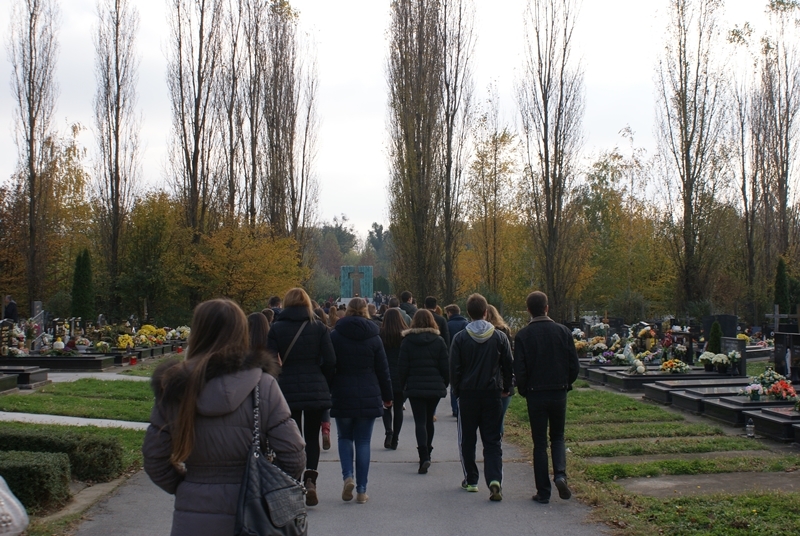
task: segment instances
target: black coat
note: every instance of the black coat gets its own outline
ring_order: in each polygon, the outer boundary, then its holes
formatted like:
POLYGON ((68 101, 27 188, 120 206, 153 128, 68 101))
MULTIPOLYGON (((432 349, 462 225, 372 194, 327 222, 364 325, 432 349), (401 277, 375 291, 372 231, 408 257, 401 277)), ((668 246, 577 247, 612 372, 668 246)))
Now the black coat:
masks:
POLYGON ((4 319, 12 320, 15 324, 19 322, 19 318, 17 305, 15 301, 11 300, 5 307, 4 315, 4 319))
POLYGON ((384 343, 384 348, 387 358, 392 385, 393 392, 403 392, 403 387, 400 383, 400 369, 399 365, 400 355, 400 346, 388 348, 384 343))
POLYGON ((445 342, 439 335, 438 330, 430 328, 418 328, 405 331, 405 335, 400 348, 399 371, 399 380, 404 389, 405 397, 410 398, 442 398, 446 396, 449 379, 448 351, 445 342))
POLYGON ((450 316, 447 323, 451 339, 451 343, 456 334, 465 329, 469 322, 464 316, 459 314, 450 316))
POLYGON ((514 369, 518 391, 523 396, 535 391, 570 390, 573 382, 577 379, 579 368, 579 361, 570 330, 546 317, 536 317, 516 334, 514 346, 514 369))
POLYGON ((439 315, 432 311, 430 311, 433 316, 436 323, 441 336, 445 343, 448 349, 449 349, 451 342, 451 335, 449 331, 448 322, 443 316, 439 315))
POLYGON ((335 328, 331 334, 331 338, 336 355, 336 364, 332 387, 333 404, 330 416, 344 418, 379 417, 383 415, 383 401, 392 401, 393 397, 388 363, 376 324, 370 320, 356 316, 346 316, 338 321, 335 328))
POLYGON ((331 407, 330 385, 333 375, 336 360, 328 328, 320 321, 309 322, 306 326, 285 360, 284 357, 288 348, 304 321, 308 321, 308 310, 301 307, 286 307, 279 315, 271 327, 268 337, 268 349, 276 352, 280 355, 282 363, 282 371, 279 377, 279 385, 292 411, 311 409, 327 409, 331 407))

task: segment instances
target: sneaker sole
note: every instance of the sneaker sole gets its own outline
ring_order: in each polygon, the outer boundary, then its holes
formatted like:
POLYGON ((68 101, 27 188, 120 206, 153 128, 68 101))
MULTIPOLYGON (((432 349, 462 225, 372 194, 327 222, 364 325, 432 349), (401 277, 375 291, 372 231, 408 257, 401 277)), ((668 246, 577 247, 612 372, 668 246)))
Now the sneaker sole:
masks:
POLYGON ((342 494, 342 499, 345 501, 351 501, 353 498, 353 491, 355 488, 355 483, 351 481, 345 484, 342 494))
POLYGON ((555 483, 559 493, 559 497, 563 500, 567 500, 571 498, 571 491, 568 486, 566 480, 562 479, 557 479, 555 483))
POLYGON ((493 501, 501 501, 503 497, 502 496, 501 489, 499 486, 493 485, 494 486, 490 486, 490 500, 493 501))

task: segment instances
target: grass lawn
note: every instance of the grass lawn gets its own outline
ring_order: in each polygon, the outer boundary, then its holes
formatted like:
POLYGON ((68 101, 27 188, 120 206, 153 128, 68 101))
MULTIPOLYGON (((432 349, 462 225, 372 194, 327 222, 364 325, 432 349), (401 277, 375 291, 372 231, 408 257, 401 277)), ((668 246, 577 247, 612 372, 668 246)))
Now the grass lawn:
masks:
POLYGON ((183 354, 170 354, 147 362, 136 365, 120 373, 120 374, 125 375, 148 377, 151 377, 158 366, 165 361, 170 359, 183 360, 183 354))
POLYGON ((753 376, 757 376, 764 372, 767 366, 772 366, 772 363, 768 361, 760 361, 756 362, 747 362, 747 375, 752 377, 753 376))
POLYGON ((92 379, 82 379, 75 382, 52 384, 41 389, 37 393, 21 395, 7 395, 0 398, 0 411, 111 419, 138 422, 148 422, 153 404, 153 394, 148 383, 119 380, 107 381, 92 379))
MULTIPOLYGON (((694 536, 796 535, 800 533, 800 493, 756 492, 660 499, 632 494, 614 481, 622 477, 752 471, 795 471, 800 469, 800 455, 794 454, 765 458, 746 456, 692 460, 680 459, 680 453, 753 450, 766 448, 766 444, 737 437, 725 436, 721 428, 713 425, 688 423, 682 416, 622 395, 589 389, 575 389, 568 394, 567 434, 569 483, 579 500, 592 506, 592 518, 609 526, 616 534, 624 536, 651 536, 659 534, 694 536), (676 454, 676 459, 656 462, 591 464, 584 458, 639 455, 640 454, 676 454), (639 420, 641 415, 653 416, 653 421, 639 420), (612 441, 600 444, 591 442, 602 439, 612 441)), ((530 456, 532 447, 525 400, 517 396, 513 400, 506 419, 506 439, 519 445, 530 456)))

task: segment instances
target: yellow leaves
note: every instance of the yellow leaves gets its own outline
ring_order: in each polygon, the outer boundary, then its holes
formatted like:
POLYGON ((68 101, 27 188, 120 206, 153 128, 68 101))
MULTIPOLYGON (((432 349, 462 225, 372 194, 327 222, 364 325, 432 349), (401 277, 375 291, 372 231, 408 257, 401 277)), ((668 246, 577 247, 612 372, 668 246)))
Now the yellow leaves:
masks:
POLYGON ((307 270, 300 266, 299 248, 292 238, 272 238, 265 228, 252 229, 248 227, 225 227, 202 239, 193 258, 197 276, 195 282, 202 295, 206 298, 225 296, 235 300, 246 309, 256 307, 264 303, 270 295, 280 294, 295 286, 308 277, 307 270))

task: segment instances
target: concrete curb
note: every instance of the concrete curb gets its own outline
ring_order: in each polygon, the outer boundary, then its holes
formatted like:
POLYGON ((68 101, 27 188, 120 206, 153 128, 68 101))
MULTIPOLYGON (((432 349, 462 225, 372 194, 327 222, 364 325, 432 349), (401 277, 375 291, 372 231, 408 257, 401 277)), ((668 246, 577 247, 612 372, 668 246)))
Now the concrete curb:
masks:
POLYGON ((112 493, 121 485, 129 479, 130 475, 125 475, 110 482, 88 486, 75 495, 70 502, 64 508, 57 512, 48 516, 36 519, 39 521, 47 523, 59 520, 70 515, 83 513, 96 503, 103 499, 112 493))
POLYGON ((35 414, 11 412, 0 412, 0 422, 17 422, 41 424, 49 424, 75 426, 95 426, 105 428, 122 428, 140 430, 146 430, 150 423, 144 423, 106 419, 97 419, 41 414, 35 414))

